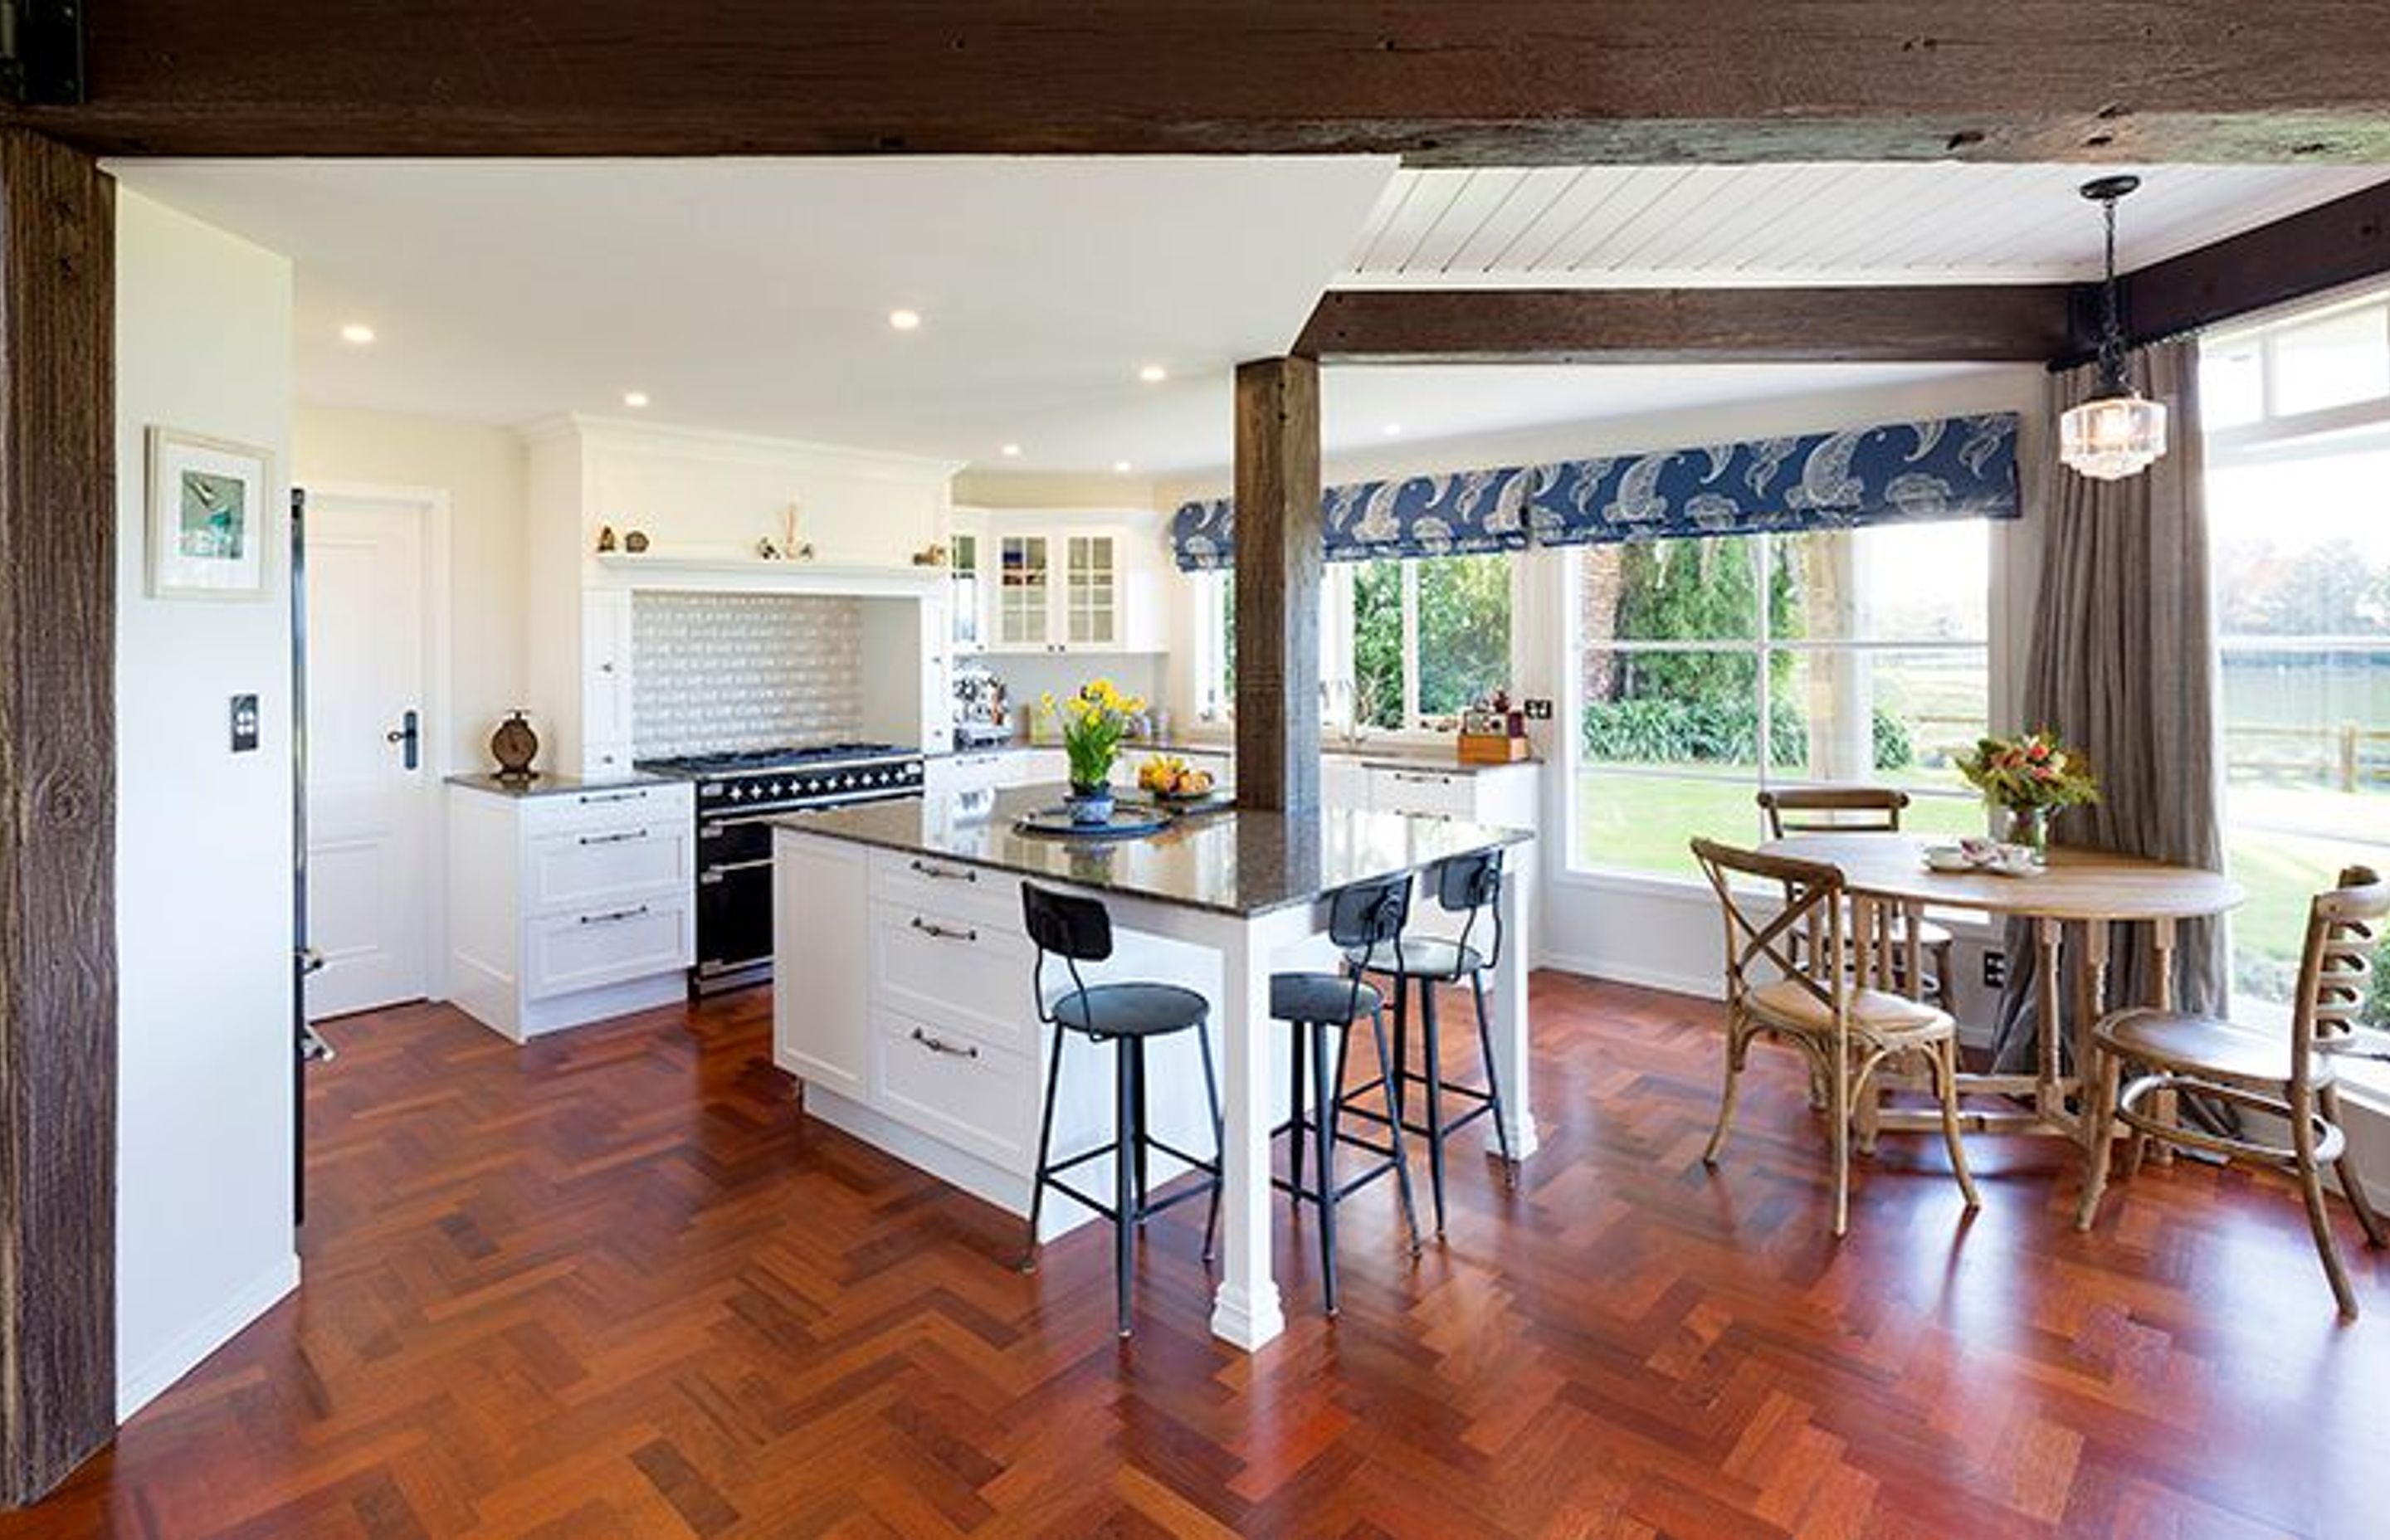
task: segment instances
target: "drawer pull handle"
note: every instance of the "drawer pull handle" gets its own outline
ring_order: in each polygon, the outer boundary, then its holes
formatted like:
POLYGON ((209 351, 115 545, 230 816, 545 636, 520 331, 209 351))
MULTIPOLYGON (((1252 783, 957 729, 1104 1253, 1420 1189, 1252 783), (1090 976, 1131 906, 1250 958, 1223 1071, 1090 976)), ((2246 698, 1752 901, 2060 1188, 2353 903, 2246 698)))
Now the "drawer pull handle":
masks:
POLYGON ((578 842, 584 846, 592 846, 614 844, 645 839, 649 830, 640 828, 600 835, 585 835, 579 837, 578 842))
MULTIPOLYGON (((645 800, 649 793, 644 789, 581 794, 576 800, 583 805, 589 805, 645 800)), ((607 756, 610 764, 612 757, 607 756)))
POLYGON ((576 923, 585 926, 613 923, 646 916, 649 911, 649 905, 642 905, 635 907, 611 911, 595 915, 579 916, 576 923))
POLYGON ((946 867, 919 859, 909 861, 910 867, 920 875, 933 879, 958 880, 975 883, 980 879, 977 870, 946 867))
POLYGON ((932 938, 974 943, 978 940, 978 931, 972 928, 956 929, 943 926, 917 916, 911 918, 910 923, 913 928, 932 938))
POLYGON ((911 1040, 935 1054, 976 1059, 980 1058, 980 1049, 975 1046, 951 1044, 917 1027, 911 1031, 911 1040))

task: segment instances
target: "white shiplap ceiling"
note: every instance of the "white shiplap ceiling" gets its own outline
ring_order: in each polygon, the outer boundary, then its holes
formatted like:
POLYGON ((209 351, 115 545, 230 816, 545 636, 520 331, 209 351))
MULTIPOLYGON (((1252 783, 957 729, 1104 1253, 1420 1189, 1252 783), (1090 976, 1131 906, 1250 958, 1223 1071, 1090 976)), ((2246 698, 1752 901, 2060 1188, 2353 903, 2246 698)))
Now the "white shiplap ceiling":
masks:
MULTIPOLYGON (((1404 170, 1390 183, 1356 242, 1341 287, 1460 285, 1574 287, 2075 281, 2099 276, 2101 242, 2098 213, 2076 192, 2091 170, 2079 166, 1936 163, 1404 170)), ((2119 261, 2127 268, 2153 263, 2389 178, 2390 167, 2168 166, 2130 168, 2145 180, 2119 210, 2119 261)))

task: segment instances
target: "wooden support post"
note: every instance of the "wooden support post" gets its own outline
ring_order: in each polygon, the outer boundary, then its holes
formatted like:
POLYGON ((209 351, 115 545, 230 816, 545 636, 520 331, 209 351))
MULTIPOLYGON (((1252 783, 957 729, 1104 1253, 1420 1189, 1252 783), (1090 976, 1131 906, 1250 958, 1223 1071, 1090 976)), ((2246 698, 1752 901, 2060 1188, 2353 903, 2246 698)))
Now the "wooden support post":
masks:
POLYGON ((19 129, 0 127, 0 1503, 20 1506, 43 1495, 112 1437, 114 1427, 116 1012, 113 679, 115 509, 113 461, 113 186, 89 157, 19 129))
POLYGON ((1324 568, 1317 366, 1310 358, 1284 357, 1247 362, 1237 368, 1235 417, 1236 699, 1238 806, 1307 815, 1318 809, 1320 775, 1319 612, 1324 568))

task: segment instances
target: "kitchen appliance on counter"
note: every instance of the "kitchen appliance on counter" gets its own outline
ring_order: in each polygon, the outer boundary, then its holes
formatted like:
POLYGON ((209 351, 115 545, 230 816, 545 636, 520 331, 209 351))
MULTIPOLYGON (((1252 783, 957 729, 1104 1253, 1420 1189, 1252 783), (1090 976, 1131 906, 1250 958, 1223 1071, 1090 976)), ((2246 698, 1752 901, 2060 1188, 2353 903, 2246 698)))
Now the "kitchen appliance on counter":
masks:
POLYGON ((1009 742, 1013 734, 1005 684, 983 666, 967 664, 957 667, 953 674, 953 741, 957 751, 968 751, 1009 742))
POLYGON ((773 939, 771 816, 919 795, 922 791, 924 757, 918 750, 876 742, 835 744, 639 760, 636 770, 695 782, 697 889, 696 963, 691 982, 697 994, 710 994, 770 979, 773 939))

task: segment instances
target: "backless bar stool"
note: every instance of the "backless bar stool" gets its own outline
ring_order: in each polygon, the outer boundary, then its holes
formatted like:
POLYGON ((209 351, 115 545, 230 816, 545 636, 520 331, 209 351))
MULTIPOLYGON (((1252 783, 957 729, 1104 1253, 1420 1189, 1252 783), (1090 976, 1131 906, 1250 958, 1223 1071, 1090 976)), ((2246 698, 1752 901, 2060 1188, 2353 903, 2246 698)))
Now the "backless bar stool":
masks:
MULTIPOLYGON (((1343 1130, 1340 1123, 1349 1091, 1343 1082, 1352 1027, 1365 1018, 1371 1027, 1380 1075, 1358 1090, 1382 1087, 1392 1098, 1395 1061, 1389 1051, 1380 992, 1353 969, 1345 973, 1275 973, 1270 982, 1270 1015, 1291 1025, 1291 1117, 1274 1132, 1290 1134, 1290 1179, 1273 1179, 1299 1208, 1306 1200, 1317 1206, 1324 1302, 1329 1315, 1338 1314, 1335 1229, 1337 1207, 1346 1196, 1390 1172, 1394 1174, 1413 1254, 1420 1248, 1420 1233, 1399 1120, 1388 1120, 1388 1143, 1381 1145, 1343 1130), (1340 1142, 1371 1152, 1377 1160, 1339 1182, 1334 1155, 1340 1142), (1304 1185, 1305 1137, 1309 1138, 1317 1163, 1316 1182, 1304 1185), (1312 1089, 1306 1097, 1306 1062, 1312 1089)), ((1398 944, 1408 913, 1411 881, 1407 873, 1340 890, 1330 899, 1330 935, 1338 947, 1366 953, 1381 943, 1398 944)))
MULTIPOLYGON (((1356 969, 1393 980, 1395 1073, 1385 1121, 1427 1136, 1437 1236, 1446 1233, 1446 1136, 1478 1118, 1491 1115, 1507 1183, 1515 1186, 1516 1167, 1502 1113, 1501 1091, 1491 1042, 1484 974, 1499 963, 1504 939, 1498 904, 1503 877, 1501 850, 1496 849, 1451 858, 1427 869, 1426 879, 1442 909, 1467 917, 1458 939, 1410 935, 1346 952, 1348 962, 1356 969), (1443 1078, 1436 987, 1466 980, 1472 992, 1485 1086, 1448 1085, 1443 1078), (1407 986, 1417 983, 1423 1063, 1420 1071, 1409 1068, 1407 986), (1482 953, 1471 943, 1481 918, 1491 914, 1490 949, 1482 953), (1458 1116, 1447 1120, 1443 1110, 1448 1093, 1471 1104, 1458 1116), (1425 1090, 1418 1122, 1409 1118, 1411 1084, 1425 1090)), ((1378 1121, 1376 1114, 1356 1108, 1354 1114, 1378 1121)))
POLYGON ((1115 1227, 1116 1328, 1121 1338, 1131 1334, 1130 1292, 1136 1233, 1150 1216, 1201 1193, 1210 1197, 1203 1256, 1211 1260, 1219 1208, 1221 1111, 1208 1039, 1208 1003, 1201 995, 1180 986, 1152 982, 1086 983, 1079 964, 1107 960, 1114 952, 1108 909, 1096 900, 1045 890, 1022 883, 1025 927, 1038 952, 1034 978, 1040 1020, 1053 1027, 1022 1271, 1034 1271, 1038 1252, 1038 1226, 1045 1190, 1050 1186, 1107 1218, 1115 1227), (1214 1136, 1214 1158, 1206 1161, 1152 1137, 1146 1130, 1146 1044, 1190 1029, 1196 1035, 1214 1136), (1050 1146, 1066 1033, 1115 1046, 1115 1124, 1113 1140, 1058 1161, 1050 1161, 1050 1146), (1207 1174, 1205 1182, 1154 1202, 1147 1192, 1148 1150, 1159 1149, 1207 1174), (1109 1155, 1115 1164, 1112 1201, 1107 1204, 1059 1179, 1063 1172, 1109 1155), (1047 1006, 1044 981, 1047 953, 1062 958, 1073 986, 1047 1006))

